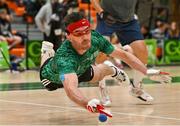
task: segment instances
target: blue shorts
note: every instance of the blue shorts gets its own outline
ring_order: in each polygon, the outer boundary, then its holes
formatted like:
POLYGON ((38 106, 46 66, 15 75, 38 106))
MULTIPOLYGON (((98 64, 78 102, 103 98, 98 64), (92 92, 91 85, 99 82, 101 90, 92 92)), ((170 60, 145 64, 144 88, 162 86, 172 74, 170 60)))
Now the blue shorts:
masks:
POLYGON ((120 42, 123 46, 126 45, 128 45, 134 41, 139 40, 144 40, 143 34, 142 36, 140 29, 140 26, 137 20, 133 19, 132 21, 126 23, 118 22, 115 23, 111 25, 107 25, 104 21, 105 20, 100 19, 98 15, 97 18, 97 24, 96 31, 97 31, 104 36, 110 36, 114 33, 116 33, 117 36, 120 42))

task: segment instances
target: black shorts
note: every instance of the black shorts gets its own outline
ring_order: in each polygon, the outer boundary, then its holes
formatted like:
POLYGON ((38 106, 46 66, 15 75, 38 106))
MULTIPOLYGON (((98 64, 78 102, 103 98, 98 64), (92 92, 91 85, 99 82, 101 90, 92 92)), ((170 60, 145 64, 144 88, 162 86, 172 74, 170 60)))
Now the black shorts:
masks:
MULTIPOLYGON (((40 70, 40 79, 43 85, 47 90, 52 91, 57 89, 58 88, 63 88, 63 84, 60 84, 54 83, 47 79, 42 77, 41 73, 43 68, 48 62, 51 58, 47 59, 41 67, 40 70)), ((79 84, 81 82, 87 82, 92 80, 94 76, 94 71, 92 66, 90 66, 82 75, 78 76, 78 80, 79 84)))
POLYGON ((82 75, 78 77, 79 84, 81 82, 88 82, 92 80, 94 76, 94 71, 92 66, 90 66, 82 75))
POLYGON ((62 88, 63 86, 63 84, 60 84, 54 83, 47 79, 43 77, 42 76, 41 74, 44 66, 48 63, 51 58, 47 59, 41 67, 40 70, 40 76, 39 74, 41 82, 44 87, 49 91, 51 91, 55 90, 59 88, 62 88))

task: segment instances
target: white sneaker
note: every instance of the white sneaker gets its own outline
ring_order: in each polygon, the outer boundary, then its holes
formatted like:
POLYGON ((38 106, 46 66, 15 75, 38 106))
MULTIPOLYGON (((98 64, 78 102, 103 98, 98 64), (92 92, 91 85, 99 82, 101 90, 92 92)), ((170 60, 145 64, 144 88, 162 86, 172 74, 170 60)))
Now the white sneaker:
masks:
POLYGON ((109 96, 109 95, 105 82, 105 80, 103 80, 99 82, 100 98, 101 104, 107 107, 107 106, 111 106, 111 100, 109 96))
POLYGON ((54 56, 55 52, 53 49, 53 44, 47 41, 43 41, 42 43, 41 54, 41 67, 45 61, 50 58, 54 56))
POLYGON ((112 67, 115 71, 116 72, 115 75, 111 76, 114 78, 115 78, 122 83, 127 83, 129 86, 130 82, 128 75, 124 72, 126 71, 124 71, 121 69, 120 69, 113 64, 109 61, 105 61, 104 64, 105 64, 112 67))
POLYGON ((154 100, 154 99, 151 95, 146 92, 140 87, 140 88, 132 86, 133 85, 130 85, 130 89, 129 93, 133 96, 138 98, 143 101, 148 102, 150 102, 154 100))
POLYGON ((116 70, 117 73, 115 73, 117 74, 111 77, 114 77, 119 81, 122 83, 130 84, 128 83, 130 83, 128 75, 122 70, 118 68, 113 66, 116 70))

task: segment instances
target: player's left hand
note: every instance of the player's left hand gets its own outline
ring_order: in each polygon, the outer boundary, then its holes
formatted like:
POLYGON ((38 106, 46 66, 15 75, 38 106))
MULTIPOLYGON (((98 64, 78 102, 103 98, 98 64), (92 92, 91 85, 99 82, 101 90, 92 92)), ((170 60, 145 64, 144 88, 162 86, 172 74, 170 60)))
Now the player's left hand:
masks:
POLYGON ((147 74, 151 80, 157 81, 164 84, 165 83, 171 83, 172 79, 169 73, 160 71, 161 70, 153 69, 148 69, 147 72, 147 74))

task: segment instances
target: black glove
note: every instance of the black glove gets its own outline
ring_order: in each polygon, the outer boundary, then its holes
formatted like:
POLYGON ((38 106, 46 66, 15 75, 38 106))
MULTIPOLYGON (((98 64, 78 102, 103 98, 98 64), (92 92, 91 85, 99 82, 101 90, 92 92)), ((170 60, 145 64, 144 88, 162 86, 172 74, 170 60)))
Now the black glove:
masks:
POLYGON ((99 15, 100 19, 104 20, 106 24, 111 25, 115 23, 116 23, 116 19, 109 14, 108 12, 102 11, 99 15))

